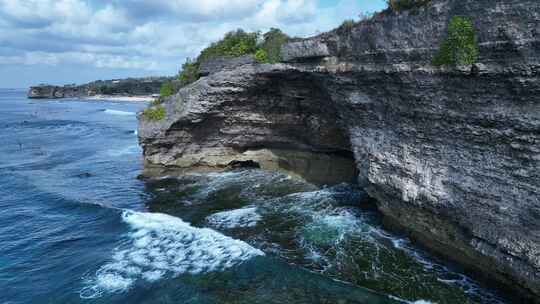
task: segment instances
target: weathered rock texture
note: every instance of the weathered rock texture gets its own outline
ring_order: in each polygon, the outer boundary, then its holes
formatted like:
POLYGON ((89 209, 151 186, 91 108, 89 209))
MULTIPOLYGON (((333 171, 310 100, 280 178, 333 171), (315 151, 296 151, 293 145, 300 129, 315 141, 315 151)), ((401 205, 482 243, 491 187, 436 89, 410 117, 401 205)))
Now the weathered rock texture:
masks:
MULTIPOLYGON (((353 154, 355 161, 359 183, 376 199, 389 224, 407 232, 415 239, 435 251, 494 281, 515 290, 528 301, 540 304, 540 2, 536 0, 434 0, 431 5, 413 12, 380 15, 349 28, 343 28, 300 42, 294 42, 283 47, 283 58, 289 63, 272 65, 249 64, 212 74, 185 88, 165 103, 167 118, 157 123, 141 118, 139 135, 148 167, 187 168, 199 167, 214 168, 251 160, 255 162, 286 163, 296 152, 303 155, 303 165, 286 164, 292 171, 309 168, 309 159, 338 156, 343 162, 337 171, 346 171, 348 157, 353 154), (475 24, 480 45, 480 62, 474 66, 437 69, 429 63, 444 37, 448 21, 455 15, 469 16, 475 24)), ((322 170, 335 174, 329 166, 322 170)))
POLYGON ((246 56, 234 57, 220 56, 216 57, 212 57, 202 62, 199 68, 199 76, 207 76, 214 73, 224 70, 229 69, 233 69, 239 66, 247 64, 252 64, 256 62, 252 55, 244 55, 246 56))

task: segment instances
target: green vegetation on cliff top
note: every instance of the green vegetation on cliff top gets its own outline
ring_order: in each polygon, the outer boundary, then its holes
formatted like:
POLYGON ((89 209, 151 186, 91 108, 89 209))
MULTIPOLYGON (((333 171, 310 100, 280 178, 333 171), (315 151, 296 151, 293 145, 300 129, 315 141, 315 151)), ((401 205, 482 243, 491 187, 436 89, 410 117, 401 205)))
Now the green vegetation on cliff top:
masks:
POLYGON ((257 62, 262 63, 278 63, 281 59, 280 54, 281 46, 287 42, 290 38, 279 29, 273 28, 263 35, 259 32, 246 32, 240 29, 227 33, 224 38, 216 42, 212 43, 209 47, 205 48, 195 60, 188 58, 182 67, 177 80, 169 81, 164 82, 160 89, 160 97, 152 102, 149 108, 143 111, 143 116, 151 120, 160 120, 164 118, 166 113, 164 107, 154 107, 160 105, 165 97, 173 96, 180 88, 199 80, 199 68, 204 61, 214 57, 237 57, 245 55, 252 55, 257 62))
POLYGON ((213 43, 201 52, 199 56, 194 60, 189 59, 182 65, 182 69, 178 77, 182 87, 199 79, 199 68, 202 63, 210 58, 227 56, 232 57, 237 57, 245 55, 253 55, 256 60, 261 63, 276 63, 281 60, 280 53, 281 46, 289 40, 288 36, 278 29, 273 28, 262 36, 260 32, 246 32, 240 29, 228 33, 219 41, 213 43))

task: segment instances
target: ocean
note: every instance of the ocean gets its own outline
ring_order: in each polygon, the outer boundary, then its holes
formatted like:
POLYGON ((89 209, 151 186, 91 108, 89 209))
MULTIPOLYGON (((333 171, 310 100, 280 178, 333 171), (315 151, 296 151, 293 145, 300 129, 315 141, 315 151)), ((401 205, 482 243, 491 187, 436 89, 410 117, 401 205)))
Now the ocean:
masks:
POLYGON ((137 112, 146 107, 145 103, 69 100, 28 100, 24 90, 1 89, 0 97, 0 303, 195 303, 356 303, 360 304, 395 303, 506 303, 494 290, 483 288, 455 267, 438 260, 414 245, 405 237, 385 230, 373 203, 356 186, 347 184, 316 186, 281 174, 252 169, 171 177, 145 182, 138 178, 143 168, 142 153, 137 141, 137 112))

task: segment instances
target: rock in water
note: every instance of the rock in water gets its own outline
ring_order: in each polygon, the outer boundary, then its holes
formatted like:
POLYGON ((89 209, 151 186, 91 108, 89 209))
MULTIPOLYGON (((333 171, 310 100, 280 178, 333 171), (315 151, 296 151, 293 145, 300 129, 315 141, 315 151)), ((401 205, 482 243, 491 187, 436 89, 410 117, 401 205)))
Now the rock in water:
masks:
POLYGON ((280 168, 299 175, 315 179, 357 176, 360 184, 377 200, 388 224, 408 232, 412 237, 440 254, 513 289, 533 302, 540 303, 540 5, 537 0, 433 0, 430 4, 409 12, 379 14, 369 20, 284 46, 282 52, 286 63, 272 65, 248 63, 214 73, 183 89, 165 103, 166 118, 160 121, 151 121, 141 116, 139 133, 148 171, 152 168, 180 168, 223 168, 233 162, 253 161, 263 168, 280 168), (435 68, 430 62, 445 36, 448 23, 453 16, 465 16, 473 20, 480 48, 479 63, 473 66, 435 68))

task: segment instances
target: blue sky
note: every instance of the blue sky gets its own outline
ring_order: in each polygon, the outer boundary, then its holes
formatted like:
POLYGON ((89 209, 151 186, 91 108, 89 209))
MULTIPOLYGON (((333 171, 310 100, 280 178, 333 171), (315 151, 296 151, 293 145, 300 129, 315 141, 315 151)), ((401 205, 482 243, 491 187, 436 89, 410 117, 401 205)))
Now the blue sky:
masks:
POLYGON ((55 84, 82 83, 93 80, 158 75, 175 75, 186 57, 195 57, 202 48, 221 37, 228 31, 240 28, 252 31, 278 27, 291 35, 303 37, 310 36, 336 27, 345 19, 358 19, 361 13, 379 11, 385 7, 385 0, 162 0, 0 0, 0 88, 22 88, 43 82, 55 84))

